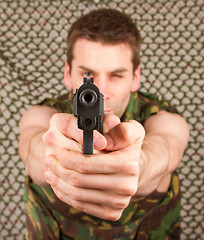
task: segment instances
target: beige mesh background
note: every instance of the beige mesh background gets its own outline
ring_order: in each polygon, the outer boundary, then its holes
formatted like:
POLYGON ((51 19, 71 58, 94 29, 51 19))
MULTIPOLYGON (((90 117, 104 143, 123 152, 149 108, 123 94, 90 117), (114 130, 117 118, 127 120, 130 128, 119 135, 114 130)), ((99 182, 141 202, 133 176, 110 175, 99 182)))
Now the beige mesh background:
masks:
POLYGON ((103 7, 116 8, 132 16, 141 31, 143 42, 141 55, 142 81, 142 89, 163 95, 169 100, 188 121, 191 132, 189 144, 179 168, 179 175, 182 182, 182 228, 181 239, 204 239, 204 175, 203 144, 204 140, 203 133, 203 113, 204 109, 203 102, 204 95, 203 90, 204 81, 203 76, 203 61, 204 51, 203 46, 204 38, 203 33, 204 27, 203 0, 142 0, 84 1, 75 0, 59 1, 6 1, 0 0, 0 63, 1 127, 0 136, 1 140, 0 149, 0 166, 1 170, 0 177, 0 192, 1 196, 0 207, 0 239, 23 239, 25 233, 24 224, 25 218, 24 213, 23 192, 25 171, 23 163, 19 159, 17 150, 18 142, 18 121, 27 108, 47 97, 56 96, 66 91, 63 85, 63 67, 65 59, 66 50, 65 38, 70 25, 75 21, 77 17, 93 9, 103 7))

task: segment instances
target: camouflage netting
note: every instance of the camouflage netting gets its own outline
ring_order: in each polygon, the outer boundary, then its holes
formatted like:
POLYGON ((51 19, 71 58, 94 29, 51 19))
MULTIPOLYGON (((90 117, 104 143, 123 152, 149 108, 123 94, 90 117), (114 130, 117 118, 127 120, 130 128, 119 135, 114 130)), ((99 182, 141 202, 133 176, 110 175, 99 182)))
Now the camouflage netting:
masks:
POLYGON ((203 102, 204 94, 203 90, 204 80, 203 72, 204 66, 203 61, 204 51, 203 46, 204 38, 203 34, 204 26, 203 0, 143 0, 83 1, 76 0, 64 1, 1 1, 0 2, 0 43, 1 117, 0 121, 1 125, 0 135, 1 139, 0 152, 1 159, 0 164, 1 171, 0 178, 0 191, 1 197, 0 204, 1 234, 0 239, 23 239, 25 232, 24 226, 25 218, 24 213, 23 192, 25 171, 24 166, 18 156, 18 121, 27 108, 47 97, 55 96, 66 91, 63 85, 63 68, 66 57, 66 46, 65 42, 67 31, 72 23, 81 15, 93 9, 103 7, 116 8, 132 16, 141 31, 143 39, 141 58, 142 78, 142 89, 163 95, 169 100, 188 121, 191 132, 189 144, 179 168, 179 175, 182 182, 182 230, 181 239, 204 239, 204 173, 203 144, 204 140, 203 133, 203 102))

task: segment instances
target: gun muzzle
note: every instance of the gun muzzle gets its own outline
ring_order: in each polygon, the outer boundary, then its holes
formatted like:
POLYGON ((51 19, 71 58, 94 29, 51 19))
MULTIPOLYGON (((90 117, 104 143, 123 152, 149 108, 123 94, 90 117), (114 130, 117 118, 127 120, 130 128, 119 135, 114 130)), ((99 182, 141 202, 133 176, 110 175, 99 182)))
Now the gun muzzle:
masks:
POLYGON ((86 89, 84 90, 80 93, 79 100, 83 105, 88 106, 93 106, 97 101, 97 97, 98 99, 96 92, 91 89, 86 89))

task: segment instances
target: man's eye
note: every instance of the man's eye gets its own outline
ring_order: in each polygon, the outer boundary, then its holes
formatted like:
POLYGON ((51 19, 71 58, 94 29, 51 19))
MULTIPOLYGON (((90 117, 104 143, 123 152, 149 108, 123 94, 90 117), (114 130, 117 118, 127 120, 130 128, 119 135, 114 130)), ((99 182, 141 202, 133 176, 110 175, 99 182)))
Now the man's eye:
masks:
POLYGON ((113 74, 112 77, 122 78, 122 75, 117 74, 113 74))
POLYGON ((92 77, 92 73, 90 72, 86 72, 82 75, 84 75, 84 77, 92 77))

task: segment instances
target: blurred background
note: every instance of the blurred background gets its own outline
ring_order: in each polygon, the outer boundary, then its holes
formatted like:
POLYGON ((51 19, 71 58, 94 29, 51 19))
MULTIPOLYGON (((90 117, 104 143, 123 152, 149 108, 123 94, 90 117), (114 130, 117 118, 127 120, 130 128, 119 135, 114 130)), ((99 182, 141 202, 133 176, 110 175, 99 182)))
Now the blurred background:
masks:
POLYGON ((18 122, 25 110, 41 101, 46 97, 54 97, 67 91, 63 85, 63 77, 64 63, 66 59, 66 40, 67 32, 73 22, 81 15, 98 8, 112 8, 117 9, 131 16, 141 32, 143 40, 141 54, 141 65, 142 83, 141 90, 148 91, 164 96, 171 104, 175 106, 180 114, 185 117, 189 125, 191 133, 189 144, 178 170, 182 185, 182 219, 181 224, 182 230, 181 239, 204 239, 204 150, 203 146, 204 138, 204 118, 203 114, 204 110, 203 100, 204 96, 204 65, 203 61, 204 53, 203 45, 204 41, 204 22, 204 7, 203 0, 120 0, 104 1, 96 0, 82 1, 78 0, 62 1, 9 1, 0 0, 0 111, 1 115, 0 120, 1 127, 0 134, 1 143, 0 148, 0 239, 23 239, 25 234, 25 222, 23 194, 25 173, 24 166, 18 155, 18 122))

